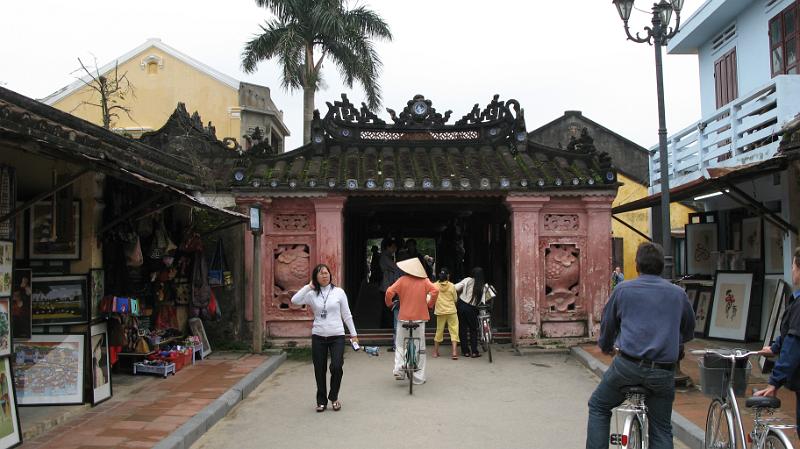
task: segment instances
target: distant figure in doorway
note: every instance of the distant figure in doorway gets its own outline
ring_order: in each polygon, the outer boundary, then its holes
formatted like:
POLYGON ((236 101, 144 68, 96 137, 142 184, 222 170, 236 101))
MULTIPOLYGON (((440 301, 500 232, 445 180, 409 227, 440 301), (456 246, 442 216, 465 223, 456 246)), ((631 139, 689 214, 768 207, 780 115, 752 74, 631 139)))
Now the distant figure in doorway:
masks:
POLYGON ((624 275, 620 266, 617 266, 612 273, 611 277, 611 281, 612 289, 624 281, 624 275))
POLYGON ((314 315, 312 330, 312 358, 317 386, 316 395, 316 412, 324 412, 330 399, 333 411, 340 411, 341 405, 338 396, 343 375, 344 349, 345 344, 344 325, 348 328, 352 342, 358 342, 357 332, 353 320, 346 295, 343 289, 335 286, 332 282, 332 275, 327 265, 319 264, 313 269, 311 282, 303 287, 292 297, 291 302, 296 305, 309 305, 314 315), (326 367, 330 353, 330 391, 327 392, 326 367))
POLYGON ((481 267, 474 267, 471 273, 471 277, 467 277, 455 284, 455 288, 459 295, 459 300, 457 303, 457 309, 459 324, 459 338, 461 345, 463 356, 476 358, 482 356, 478 351, 478 305, 486 302, 489 285, 485 281, 484 272, 481 267))
POLYGON ((449 271, 446 267, 442 267, 437 275, 437 281, 435 284, 439 292, 434 311, 437 319, 436 333, 434 339, 434 350, 433 357, 436 358, 440 356, 439 351, 439 347, 444 338, 444 331, 445 325, 447 325, 452 345, 452 359, 457 361, 458 357, 457 347, 459 340, 459 326, 456 305, 458 298, 455 286, 449 280, 450 275, 449 271))
MULTIPOLYGON (((419 344, 418 369, 413 375, 413 384, 421 384, 426 381, 425 322, 431 318, 428 309, 435 305, 439 294, 437 287, 428 279, 424 269, 418 259, 413 258, 399 262, 398 266, 405 274, 388 288, 385 295, 385 302, 388 307, 395 297, 399 298, 399 309, 398 320, 402 322, 409 321, 421 321, 418 327, 413 334, 420 338, 419 344)), ((393 372, 395 379, 402 380, 406 377, 403 370, 405 355, 404 339, 411 331, 404 328, 396 332, 395 339, 395 352, 393 372)))
POLYGON ((433 260, 432 256, 424 255, 418 252, 416 240, 412 238, 405 240, 405 248, 401 251, 398 252, 397 260, 400 261, 409 259, 415 257, 419 259, 429 279, 433 280, 434 279, 432 267, 433 260))
POLYGON ((371 256, 369 268, 370 275, 369 279, 369 283, 377 284, 381 282, 383 275, 380 264, 380 260, 381 254, 379 250, 378 246, 374 245, 371 248, 371 256))
MULTIPOLYGON (((395 261, 395 257, 397 250, 397 242, 391 238, 385 238, 382 242, 382 252, 379 260, 379 264, 382 274, 382 278, 379 290, 381 294, 382 301, 388 288, 398 279, 403 275, 395 261)), ((384 311, 382 322, 391 322, 393 330, 392 346, 389 350, 390 352, 395 350, 394 343, 396 332, 396 326, 398 311, 396 302, 393 302, 389 309, 383 309, 384 311)))

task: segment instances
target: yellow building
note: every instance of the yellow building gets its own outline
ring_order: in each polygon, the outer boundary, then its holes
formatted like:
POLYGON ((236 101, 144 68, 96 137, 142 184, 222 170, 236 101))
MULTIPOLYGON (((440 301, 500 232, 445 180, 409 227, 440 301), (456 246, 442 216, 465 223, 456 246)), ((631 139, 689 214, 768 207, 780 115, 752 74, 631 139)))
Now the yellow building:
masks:
MULTIPOLYGON (((167 120, 179 102, 184 102, 188 111, 197 111, 206 126, 211 122, 218 138, 233 137, 247 149, 247 138, 243 137, 252 135, 257 127, 274 152, 284 152, 285 137, 291 134, 283 121, 283 112, 276 107, 271 98, 269 88, 239 81, 212 68, 165 44, 159 39, 149 39, 143 44, 100 68, 97 72, 107 77, 112 76, 116 67, 120 76, 126 75, 134 89, 134 96, 128 96, 118 103, 130 109, 130 117, 120 110, 112 125, 112 130, 137 137, 146 132, 159 129, 167 120)), ((101 109, 86 103, 98 103, 99 94, 85 85, 90 79, 88 75, 40 100, 45 103, 91 122, 102 125, 101 109)))
MULTIPOLYGON (((618 179, 621 184, 612 207, 628 203, 648 196, 647 180, 649 175, 647 150, 622 136, 583 116, 580 111, 566 111, 563 116, 531 132, 530 136, 536 141, 545 145, 556 147, 565 147, 571 137, 578 137, 584 128, 593 139, 598 151, 608 152, 618 172, 618 179)), ((652 218, 650 209, 643 209, 615 215, 616 219, 612 220, 613 246, 613 257, 612 266, 621 266, 627 280, 636 276, 635 254, 639 244, 647 240, 622 222, 626 223, 641 233, 652 237, 652 218)), ((685 224, 688 222, 688 214, 694 210, 679 203, 673 203, 670 209, 671 225, 674 237, 681 240, 685 224)), ((676 268, 683 264, 676 259, 676 268)))

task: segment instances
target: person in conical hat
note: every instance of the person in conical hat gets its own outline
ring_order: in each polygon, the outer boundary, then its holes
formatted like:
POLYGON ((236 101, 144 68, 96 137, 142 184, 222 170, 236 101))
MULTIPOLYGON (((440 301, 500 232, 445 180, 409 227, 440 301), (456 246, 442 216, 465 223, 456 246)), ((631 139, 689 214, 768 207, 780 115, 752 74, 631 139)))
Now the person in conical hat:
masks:
MULTIPOLYGON (((399 307, 398 322, 419 321, 419 327, 414 330, 414 335, 420 338, 419 343, 418 371, 414 373, 414 384, 423 384, 426 380, 425 329, 425 322, 430 319, 429 308, 434 307, 439 291, 436 287, 428 278, 425 270, 418 258, 412 258, 397 263, 398 268, 406 273, 387 289, 385 296, 385 302, 388 308, 396 295, 399 299, 399 307)), ((403 363, 405 356, 405 349, 404 340, 409 334, 409 330, 398 326, 395 338, 395 356, 393 372, 396 380, 404 380, 403 363)))

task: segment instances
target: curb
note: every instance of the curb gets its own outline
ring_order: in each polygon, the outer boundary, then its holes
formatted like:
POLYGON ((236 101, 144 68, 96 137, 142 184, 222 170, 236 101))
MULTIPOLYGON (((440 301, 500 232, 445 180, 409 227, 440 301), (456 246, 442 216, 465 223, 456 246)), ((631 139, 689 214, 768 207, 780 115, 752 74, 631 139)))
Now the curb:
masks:
MULTIPOLYGON (((678 438, 682 442, 693 449, 702 449, 704 444, 704 431, 677 412, 673 410, 671 418, 673 429, 673 436, 678 438)), ((583 349, 579 347, 572 347, 570 351, 583 365, 600 378, 609 367, 595 358, 583 349)))
POLYGON ((220 420, 226 416, 235 406, 245 398, 282 364, 287 358, 286 352, 271 356, 263 363, 223 394, 153 447, 153 449, 187 449, 220 420))

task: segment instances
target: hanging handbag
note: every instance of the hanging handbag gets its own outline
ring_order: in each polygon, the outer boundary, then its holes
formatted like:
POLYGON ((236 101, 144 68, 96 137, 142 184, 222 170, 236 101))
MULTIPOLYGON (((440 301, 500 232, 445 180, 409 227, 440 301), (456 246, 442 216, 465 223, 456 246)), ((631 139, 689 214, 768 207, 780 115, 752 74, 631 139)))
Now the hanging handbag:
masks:
POLYGON ((213 287, 218 286, 222 286, 224 282, 223 276, 224 266, 224 252, 222 239, 219 239, 213 256, 211 262, 208 267, 208 284, 213 287))

